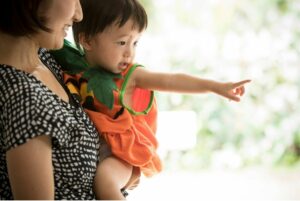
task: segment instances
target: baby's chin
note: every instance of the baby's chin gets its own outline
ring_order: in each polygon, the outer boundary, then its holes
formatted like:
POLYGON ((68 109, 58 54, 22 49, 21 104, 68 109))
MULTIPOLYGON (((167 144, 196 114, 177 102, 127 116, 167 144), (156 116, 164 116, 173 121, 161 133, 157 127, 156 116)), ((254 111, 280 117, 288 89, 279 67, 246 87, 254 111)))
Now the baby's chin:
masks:
POLYGON ((113 71, 111 68, 110 72, 117 74, 118 74, 124 71, 126 69, 118 68, 117 69, 113 69, 113 71))
POLYGON ((102 66, 103 69, 109 72, 117 74, 123 71, 124 70, 122 70, 118 67, 114 66, 113 68, 112 66, 108 67, 107 66, 105 67, 102 66))

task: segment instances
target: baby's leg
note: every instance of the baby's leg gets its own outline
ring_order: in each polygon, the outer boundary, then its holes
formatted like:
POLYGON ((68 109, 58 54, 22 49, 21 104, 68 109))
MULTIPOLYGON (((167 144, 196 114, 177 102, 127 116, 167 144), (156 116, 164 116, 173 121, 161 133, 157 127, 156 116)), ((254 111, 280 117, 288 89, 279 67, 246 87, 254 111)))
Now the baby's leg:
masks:
POLYGON ((140 179, 141 173, 140 168, 136 167, 133 167, 131 177, 127 183, 124 188, 127 189, 132 190, 137 187, 140 181, 140 179))
POLYGON ((105 159, 98 165, 97 171, 95 176, 94 187, 97 199, 106 200, 125 200, 125 198, 121 192, 120 190, 125 186, 131 177, 132 171, 132 166, 129 164, 121 160, 114 157, 109 157, 105 159))

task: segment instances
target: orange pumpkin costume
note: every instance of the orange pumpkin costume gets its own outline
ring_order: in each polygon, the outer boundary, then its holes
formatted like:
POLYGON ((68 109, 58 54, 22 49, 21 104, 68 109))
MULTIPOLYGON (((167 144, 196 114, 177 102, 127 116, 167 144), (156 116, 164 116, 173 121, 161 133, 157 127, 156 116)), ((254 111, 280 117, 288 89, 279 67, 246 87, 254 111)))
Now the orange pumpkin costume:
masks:
POLYGON ((157 114, 157 106, 152 91, 141 89, 136 89, 132 96, 133 104, 133 109, 123 104, 123 99, 127 82, 131 74, 140 65, 130 65, 126 70, 121 73, 122 77, 121 79, 115 78, 114 80, 119 90, 113 90, 114 100, 114 104, 112 109, 110 109, 95 98, 92 92, 87 92, 87 81, 82 81, 81 74, 74 76, 66 74, 63 76, 66 84, 72 93, 77 95, 80 97, 82 105, 86 105, 87 100, 92 98, 92 103, 93 105, 85 109, 91 119, 99 132, 106 140, 110 146, 113 154, 117 157, 136 167, 139 167, 145 176, 149 177, 161 171, 162 167, 160 159, 156 152, 158 145, 158 143, 155 137, 157 114))

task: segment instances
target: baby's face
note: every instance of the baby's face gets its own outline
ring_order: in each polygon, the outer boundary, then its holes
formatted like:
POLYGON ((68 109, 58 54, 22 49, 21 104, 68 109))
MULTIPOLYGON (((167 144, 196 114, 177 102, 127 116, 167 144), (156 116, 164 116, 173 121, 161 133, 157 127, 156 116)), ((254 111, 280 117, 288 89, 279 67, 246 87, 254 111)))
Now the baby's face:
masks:
POLYGON ((93 37, 91 41, 91 48, 89 51, 90 57, 93 63, 97 64, 114 73, 119 73, 126 69, 129 64, 133 63, 135 55, 136 47, 138 40, 142 34, 136 26, 135 28, 132 20, 129 20, 121 27, 115 24, 107 28, 102 32, 93 37))

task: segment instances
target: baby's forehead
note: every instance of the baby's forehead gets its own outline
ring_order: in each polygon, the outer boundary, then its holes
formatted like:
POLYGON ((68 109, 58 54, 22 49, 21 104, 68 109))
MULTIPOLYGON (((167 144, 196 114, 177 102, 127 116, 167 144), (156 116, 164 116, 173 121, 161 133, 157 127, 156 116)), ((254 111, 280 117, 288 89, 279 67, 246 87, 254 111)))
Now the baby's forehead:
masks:
POLYGON ((140 31, 141 30, 139 26, 133 21, 131 20, 129 20, 126 22, 121 26, 120 27, 120 23, 117 21, 112 24, 105 29, 104 31, 110 34, 115 35, 120 35, 137 34, 141 34, 143 31, 144 30, 140 31))

